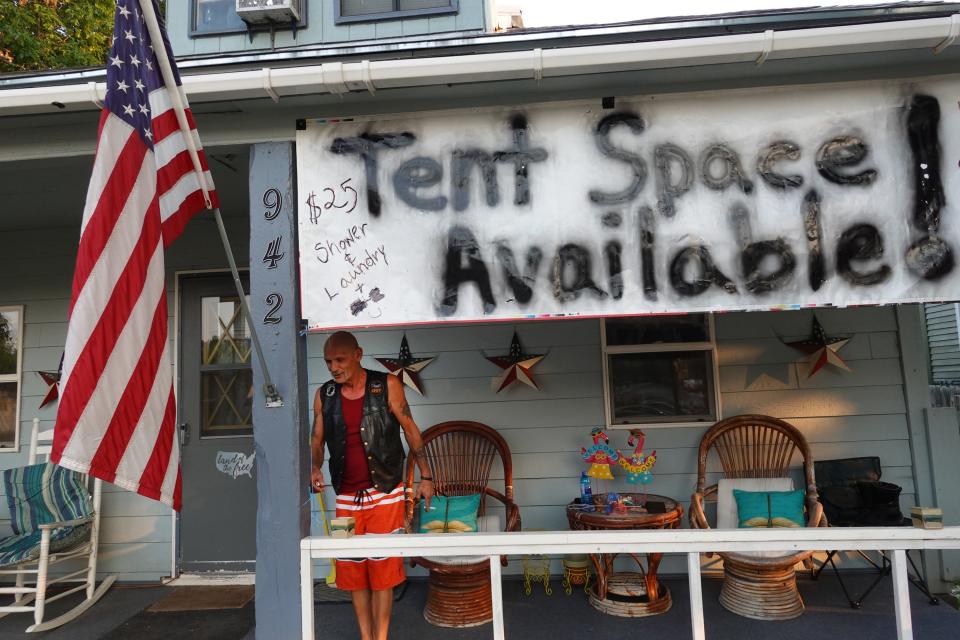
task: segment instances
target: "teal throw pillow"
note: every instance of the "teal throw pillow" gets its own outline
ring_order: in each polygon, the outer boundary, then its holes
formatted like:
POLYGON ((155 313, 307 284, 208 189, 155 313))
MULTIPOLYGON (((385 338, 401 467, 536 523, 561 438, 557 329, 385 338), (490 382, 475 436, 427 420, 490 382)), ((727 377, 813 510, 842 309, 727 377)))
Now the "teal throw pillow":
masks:
POLYGON ((803 507, 805 495, 802 489, 791 491, 758 491, 754 492, 734 489, 733 493, 737 504, 738 514, 738 524, 739 528, 768 527, 805 527, 805 523, 803 507))
POLYGON ((419 510, 420 526, 419 533, 451 533, 476 532, 478 528, 477 517, 481 497, 479 493, 465 496, 452 496, 448 497, 436 495, 431 498, 429 511, 425 509, 425 502, 421 499, 419 510))

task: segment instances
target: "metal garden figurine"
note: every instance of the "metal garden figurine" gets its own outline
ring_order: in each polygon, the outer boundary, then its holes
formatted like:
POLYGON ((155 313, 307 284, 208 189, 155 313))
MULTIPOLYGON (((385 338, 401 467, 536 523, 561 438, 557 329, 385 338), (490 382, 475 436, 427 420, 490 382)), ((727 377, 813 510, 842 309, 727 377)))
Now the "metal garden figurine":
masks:
POLYGON ((632 431, 627 444, 635 447, 632 455, 628 458, 618 451, 619 456, 619 465, 623 467, 627 473, 626 481, 631 484, 638 484, 642 485, 644 504, 646 500, 646 486, 651 482, 653 478, 651 473, 656 461, 656 450, 647 456, 643 450, 645 439, 644 431, 632 431))
POLYGON ((617 463, 619 459, 619 453, 609 445, 609 439, 600 426, 592 429, 591 434, 594 444, 588 448, 581 448, 582 459, 592 464, 586 473, 589 477, 601 480, 612 480, 613 477, 610 466, 617 463))

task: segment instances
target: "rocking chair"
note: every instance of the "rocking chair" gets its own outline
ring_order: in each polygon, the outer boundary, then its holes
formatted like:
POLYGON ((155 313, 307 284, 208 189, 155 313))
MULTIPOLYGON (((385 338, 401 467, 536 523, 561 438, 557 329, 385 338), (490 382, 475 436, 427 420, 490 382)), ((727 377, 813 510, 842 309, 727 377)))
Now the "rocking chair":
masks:
MULTIPOLYGON (((777 491, 793 489, 789 474, 790 464, 797 451, 802 457, 805 487, 805 507, 808 527, 826 526, 814 478, 814 465, 810 448, 802 434, 793 426, 779 419, 760 415, 742 415, 719 421, 705 433, 699 446, 697 488, 691 499, 689 520, 692 528, 709 529, 703 501, 710 499, 717 500, 717 521, 719 528, 737 527, 736 504, 733 500, 732 489, 777 491), (711 450, 716 451, 725 480, 706 487, 707 461, 711 450)), ((735 614, 762 620, 781 620, 795 618, 804 612, 803 602, 797 589, 795 565, 810 558, 812 552, 761 552, 719 553, 724 562, 724 579, 720 596, 721 605, 735 614)))
MULTIPOLYGON (((491 427, 476 422, 454 421, 434 425, 422 433, 424 455, 433 475, 435 495, 450 496, 481 495, 478 519, 479 531, 520 531, 519 507, 514 503, 512 465, 510 450, 504 439, 491 427), (498 455, 502 462, 505 490, 501 493, 488 486, 492 466, 498 455), (499 515, 485 515, 485 499, 488 495, 505 506, 506 525, 501 527, 499 515)), ((432 624, 445 627, 470 627, 492 621, 492 607, 488 558, 473 556, 449 558, 411 558, 411 566, 419 565, 429 570, 429 588, 424 618, 432 624)), ((408 457, 405 480, 406 502, 405 526, 408 532, 415 531, 416 500, 413 491, 415 472, 417 468, 415 456, 408 457)), ((506 566, 506 556, 500 562, 506 566)))
POLYGON ((116 575, 108 576, 96 587, 97 552, 99 529, 99 516, 102 488, 100 479, 94 480, 92 502, 86 486, 86 477, 47 462, 54 431, 39 432, 39 420, 34 419, 27 466, 3 472, 3 480, 14 534, 0 540, 0 575, 15 575, 15 586, 0 586, 0 594, 14 594, 12 605, 0 606, 0 617, 17 612, 34 612, 34 622, 25 632, 46 631, 60 626, 78 617, 101 598, 115 581, 116 575), (51 620, 44 621, 45 605, 82 590, 86 590, 86 598, 67 612, 51 620), (86 562, 83 568, 50 578, 49 568, 56 564, 85 557, 86 562), (83 574, 83 583, 49 597, 46 592, 51 585, 75 579, 83 574), (28 577, 34 584, 27 587, 28 577), (37 461, 42 454, 44 462, 37 461))

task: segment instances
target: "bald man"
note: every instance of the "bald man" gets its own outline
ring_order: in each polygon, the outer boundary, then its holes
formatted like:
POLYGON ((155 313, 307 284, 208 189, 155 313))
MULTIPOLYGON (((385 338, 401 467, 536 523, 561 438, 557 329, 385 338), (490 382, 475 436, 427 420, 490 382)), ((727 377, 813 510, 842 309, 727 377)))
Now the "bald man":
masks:
MULTIPOLYGON (((421 435, 406 401, 402 382, 395 376, 361 367, 362 350, 355 337, 347 332, 335 332, 324 344, 324 359, 333 379, 318 388, 314 400, 314 425, 311 443, 312 459, 311 488, 315 493, 323 489, 322 467, 325 443, 330 455, 329 468, 332 484, 336 493, 336 517, 355 517, 355 534, 374 533, 402 533, 404 529, 403 449, 400 438, 402 430, 411 453, 418 454, 422 451, 421 435)), ((337 588, 350 590, 362 640, 387 640, 394 588, 405 580, 402 558, 388 558, 337 559, 336 564, 337 588)), ((433 492, 433 480, 423 455, 416 456, 422 478, 415 494, 429 505, 433 492)))

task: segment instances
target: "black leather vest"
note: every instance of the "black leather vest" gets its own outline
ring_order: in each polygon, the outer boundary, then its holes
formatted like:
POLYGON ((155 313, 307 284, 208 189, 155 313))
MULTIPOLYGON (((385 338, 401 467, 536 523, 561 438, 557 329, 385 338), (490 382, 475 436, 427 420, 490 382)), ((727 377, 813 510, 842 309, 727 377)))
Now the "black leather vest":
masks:
MULTIPOLYGON (((401 426, 389 408, 387 373, 367 370, 361 426, 361 437, 366 455, 373 488, 387 494, 402 482, 404 454, 400 436, 401 426)), ((321 393, 324 433, 324 439, 330 454, 329 469, 332 484, 336 492, 340 493, 345 461, 346 439, 346 427, 342 410, 341 385, 331 380, 322 386, 321 393)))

